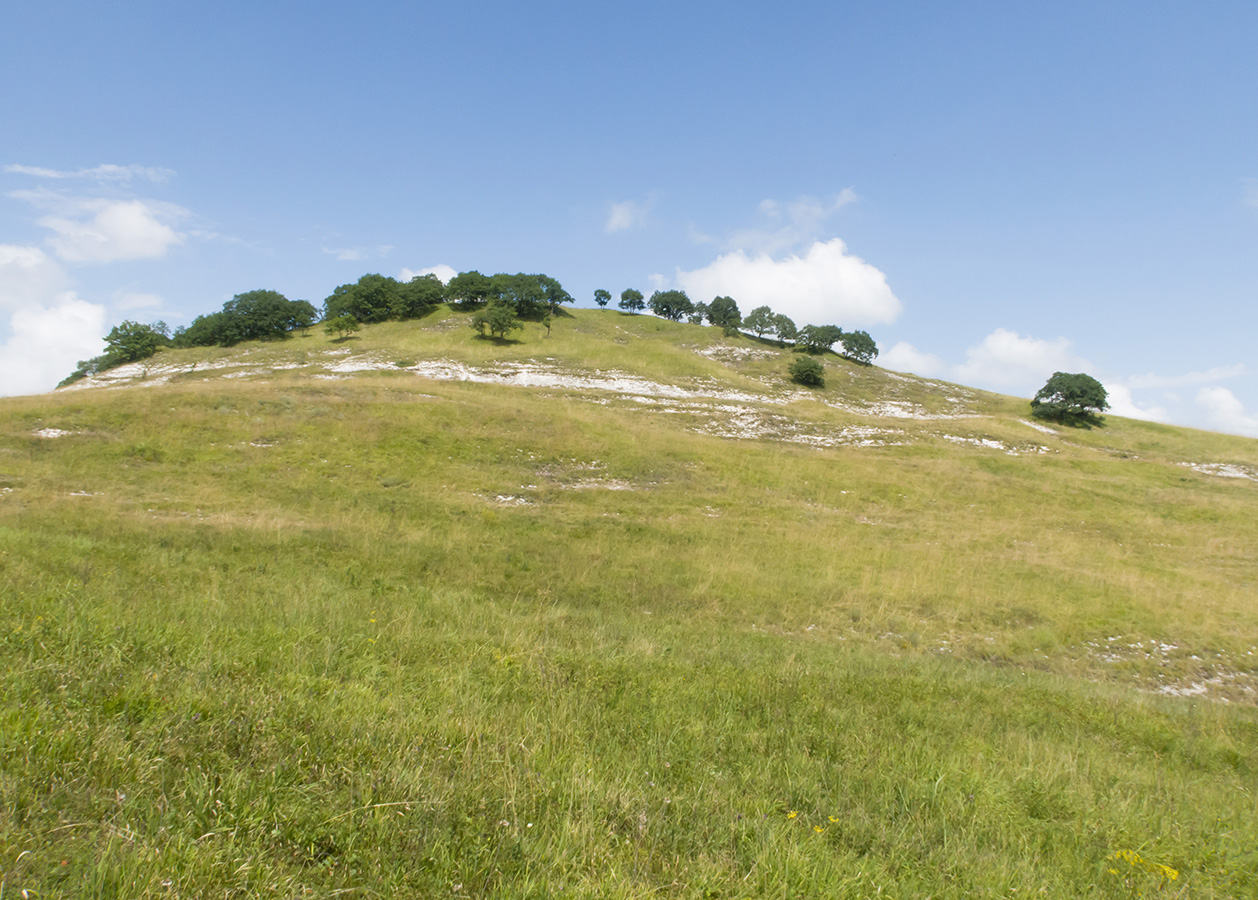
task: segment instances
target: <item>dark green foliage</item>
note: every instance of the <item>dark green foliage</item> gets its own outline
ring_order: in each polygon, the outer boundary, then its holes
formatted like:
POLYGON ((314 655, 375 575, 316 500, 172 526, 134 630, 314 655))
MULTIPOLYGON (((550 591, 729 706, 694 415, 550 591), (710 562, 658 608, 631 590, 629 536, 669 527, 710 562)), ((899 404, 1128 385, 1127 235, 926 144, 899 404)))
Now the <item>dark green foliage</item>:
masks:
POLYGON ((1099 414, 1109 408, 1106 389, 1098 380, 1086 374, 1056 372, 1037 393, 1031 402, 1031 414, 1038 418, 1057 421, 1069 425, 1081 425, 1088 426, 1101 423, 1103 419, 1099 414))
POLYGON ((237 295, 225 303, 221 311, 196 317, 188 328, 177 330, 172 342, 174 347, 211 346, 232 346, 246 340, 281 340, 296 328, 308 328, 315 320, 318 314, 312 304, 305 300, 290 301, 278 292, 270 290, 256 290, 237 295))
POLYGON ((168 328, 164 322, 148 325, 129 320, 125 320, 112 329, 106 338, 106 352, 100 356, 78 362, 76 370, 59 383, 58 388, 73 383, 85 377, 116 366, 149 358, 165 347, 171 346, 168 328))
POLYGON ((557 280, 543 274, 530 274, 518 273, 514 275, 499 273, 489 279, 488 299, 500 301, 511 307, 520 319, 541 320, 544 315, 555 313, 561 303, 572 302, 572 298, 557 280))
POLYGON ((796 339, 796 349, 811 353, 819 353, 829 351, 833 345, 843 337, 843 329, 833 325, 807 325, 799 330, 796 339))
POLYGON ((708 307, 706 303, 701 302, 694 305, 692 309, 687 315, 688 321, 692 324, 702 324, 706 318, 708 313, 708 307))
POLYGON ((798 332, 796 325, 793 320, 784 314, 776 314, 773 318, 773 330, 777 335, 782 346, 788 341, 793 341, 797 338, 798 332))
POLYGON ((324 332, 330 335, 336 334, 342 341, 352 333, 360 330, 361 326, 357 319, 349 314, 344 314, 325 321, 324 332))
POLYGON ((384 321, 394 314, 395 307, 401 303, 402 285, 395 279, 377 274, 368 274, 361 277, 356 283, 339 286, 324 302, 324 319, 331 319, 345 314, 352 315, 357 321, 367 323, 384 321))
POLYGON ((768 305, 754 308, 743 321, 743 327, 755 333, 758 338, 767 333, 773 333, 774 327, 774 316, 768 305))
POLYGON ((473 315, 469 324, 482 336, 489 336, 502 341, 512 331, 522 329, 523 325, 513 307, 508 303, 499 299, 493 299, 484 307, 473 315))
POLYGON ((645 307, 645 302, 642 293, 635 289, 630 288, 622 291, 618 306, 622 309, 628 310, 636 314, 645 307))
POLYGON ((561 304, 574 302, 574 298, 563 288, 559 281, 549 276, 541 275, 539 277, 542 288, 543 296, 548 306, 548 314, 553 315, 557 314, 561 304))
POLYGON ((391 313, 394 318, 401 319, 417 318, 424 315, 446 300, 446 287, 435 274, 417 275, 406 283, 400 285, 394 297, 391 313))
POLYGON ((446 286, 446 294, 449 301, 461 308, 466 309, 471 308, 485 301, 490 294, 491 286, 490 279, 477 271, 472 271, 460 273, 452 278, 446 286))
POLYGON ((163 331, 154 326, 142 324, 131 320, 125 320, 112 329, 106 338, 106 357, 114 365, 140 360, 151 356, 170 343, 168 336, 163 333, 165 326, 160 323, 163 331))
POLYGON ((875 342, 867 332, 858 330, 850 332, 843 332, 840 339, 843 349, 843 356, 866 365, 872 364, 872 360, 878 356, 878 349, 875 342))
POLYGON ((737 304, 730 296, 718 296, 708 305, 707 316, 709 323, 723 328, 726 335, 736 334, 742 323, 741 315, 737 304))
POLYGON ((611 299, 611 295, 610 292, 604 289, 596 289, 594 293, 594 299, 596 304, 601 308, 605 308, 611 299))
POLYGON ((674 321, 679 321, 694 310, 694 304, 684 291, 676 290, 654 292, 649 301, 649 306, 653 313, 661 317, 674 321))
POLYGON ((791 362, 788 369, 792 381, 805 386, 824 386, 824 367, 820 362, 809 356, 797 356, 791 362))

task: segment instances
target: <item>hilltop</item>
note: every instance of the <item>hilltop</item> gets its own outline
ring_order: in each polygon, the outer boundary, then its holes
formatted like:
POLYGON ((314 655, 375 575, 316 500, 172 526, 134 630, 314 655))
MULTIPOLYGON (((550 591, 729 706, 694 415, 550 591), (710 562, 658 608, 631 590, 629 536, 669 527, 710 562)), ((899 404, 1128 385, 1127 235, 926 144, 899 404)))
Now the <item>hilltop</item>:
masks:
POLYGON ((789 348, 712 328, 602 310, 573 310, 500 342, 477 338, 465 315, 443 307, 418 320, 370 325, 344 341, 317 334, 234 347, 174 350, 90 376, 50 395, 0 400, 0 528, 5 726, 0 747, 0 834, 5 888, 56 896, 328 895, 339 890, 391 896, 1006 896, 1016 889, 1056 896, 1242 896, 1258 889, 1258 516, 1258 441, 1108 416, 1103 428, 1052 427, 1030 418, 1027 401, 824 356, 826 386, 808 390, 788 381, 789 348))

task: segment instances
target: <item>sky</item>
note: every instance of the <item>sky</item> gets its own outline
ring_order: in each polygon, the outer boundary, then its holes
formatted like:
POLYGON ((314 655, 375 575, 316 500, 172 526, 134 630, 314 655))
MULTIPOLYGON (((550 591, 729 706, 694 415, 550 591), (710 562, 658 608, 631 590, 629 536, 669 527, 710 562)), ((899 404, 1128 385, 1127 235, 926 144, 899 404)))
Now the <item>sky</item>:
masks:
POLYGON ((1258 7, 1247 2, 967 3, 521 2, 111 2, 6 3, 0 39, 0 396, 44 392, 103 347, 103 336, 123 319, 184 325, 246 290, 270 289, 315 303, 370 271, 405 279, 420 271, 545 272, 587 306, 596 290, 683 288, 696 301, 732 295, 745 313, 764 303, 798 322, 868 330, 886 367, 1030 398, 1054 371, 1087 372, 1106 384, 1113 413, 1258 437, 1258 7))

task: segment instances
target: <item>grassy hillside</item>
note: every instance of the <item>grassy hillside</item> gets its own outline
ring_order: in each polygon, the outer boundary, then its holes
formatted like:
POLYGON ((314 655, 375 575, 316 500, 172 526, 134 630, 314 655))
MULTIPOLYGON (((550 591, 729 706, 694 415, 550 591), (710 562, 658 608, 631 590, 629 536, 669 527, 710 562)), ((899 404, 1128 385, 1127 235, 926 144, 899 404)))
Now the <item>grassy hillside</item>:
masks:
POLYGON ((506 345, 475 339, 463 315, 443 311, 420 321, 373 326, 344 343, 313 335, 277 344, 169 352, 48 396, 0 400, 0 897, 356 896, 1005 897, 1251 896, 1258 888, 1258 442, 1113 418, 1102 429, 1047 429, 1028 420, 1026 402, 826 358, 827 387, 809 392, 786 382, 787 350, 716 330, 605 311, 577 311, 506 345))

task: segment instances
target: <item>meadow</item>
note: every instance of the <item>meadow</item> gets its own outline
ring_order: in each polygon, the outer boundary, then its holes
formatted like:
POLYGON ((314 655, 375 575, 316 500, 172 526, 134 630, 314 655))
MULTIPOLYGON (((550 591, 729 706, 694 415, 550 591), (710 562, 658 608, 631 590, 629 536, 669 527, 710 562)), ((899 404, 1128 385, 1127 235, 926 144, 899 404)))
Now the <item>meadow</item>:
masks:
POLYGON ((420 321, 373 326, 344 342, 320 334, 231 349, 166 351, 128 383, 0 402, 0 897, 35 897, 1251 897, 1258 887, 1258 441, 1114 418, 1095 430, 1035 427, 1024 402, 826 357, 827 387, 807 392, 785 382, 789 351, 750 338, 611 311, 575 311, 508 344, 475 339, 462 315, 443 311, 420 321), (481 381, 423 377, 436 362, 486 375, 481 381), (532 387, 504 382, 522 367, 560 378, 532 387))

